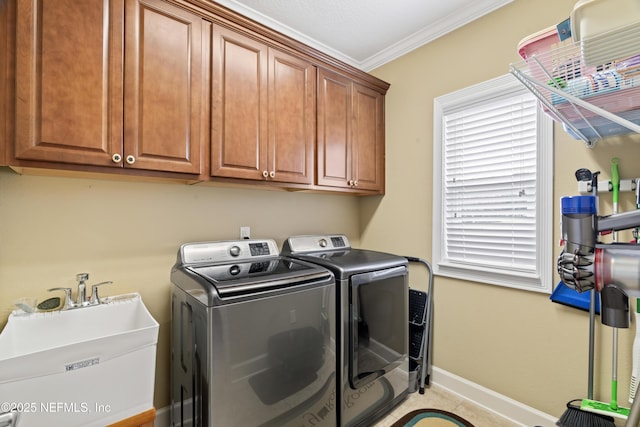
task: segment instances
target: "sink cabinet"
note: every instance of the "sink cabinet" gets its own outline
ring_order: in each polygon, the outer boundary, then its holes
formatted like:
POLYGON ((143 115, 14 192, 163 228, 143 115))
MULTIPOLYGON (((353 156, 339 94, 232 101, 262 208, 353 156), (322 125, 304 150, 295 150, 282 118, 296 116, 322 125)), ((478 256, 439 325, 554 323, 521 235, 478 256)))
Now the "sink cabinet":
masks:
POLYGON ((213 78, 211 176, 309 184, 313 183, 314 171, 316 68, 311 62, 271 47, 253 38, 217 25, 213 29, 213 78))
POLYGON ((371 191, 379 193, 384 193, 384 95, 379 92, 358 83, 347 77, 337 73, 321 69, 319 73, 318 112, 318 185, 371 191))
POLYGON ((201 105, 203 93, 203 67, 208 64, 201 45, 207 41, 208 25, 199 16, 160 0, 86 0, 79 2, 72 0, 38 1, 16 2, 16 78, 15 145, 13 155, 18 164, 23 160, 154 170, 199 174, 201 166, 201 105))

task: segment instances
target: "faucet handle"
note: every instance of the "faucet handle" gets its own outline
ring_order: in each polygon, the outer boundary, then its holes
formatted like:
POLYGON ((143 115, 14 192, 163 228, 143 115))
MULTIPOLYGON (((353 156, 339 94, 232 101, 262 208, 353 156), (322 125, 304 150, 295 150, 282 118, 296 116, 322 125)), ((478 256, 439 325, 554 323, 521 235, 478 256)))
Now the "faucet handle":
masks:
POLYGON ((101 303, 100 296, 99 298, 98 291, 98 287, 102 285, 108 284, 112 284, 114 282, 110 281, 106 281, 96 284, 92 285, 92 293, 90 299, 90 304, 92 305, 96 305, 101 303))
POLYGON ((84 282, 88 280, 89 278, 89 274, 87 273, 79 273, 77 274, 76 275, 76 281, 79 282, 84 282))
POLYGON ((49 292, 56 291, 60 290, 65 292, 65 303, 63 307, 64 308, 71 308, 75 306, 75 305, 72 299, 72 288, 54 287, 56 288, 52 288, 48 289, 49 292))

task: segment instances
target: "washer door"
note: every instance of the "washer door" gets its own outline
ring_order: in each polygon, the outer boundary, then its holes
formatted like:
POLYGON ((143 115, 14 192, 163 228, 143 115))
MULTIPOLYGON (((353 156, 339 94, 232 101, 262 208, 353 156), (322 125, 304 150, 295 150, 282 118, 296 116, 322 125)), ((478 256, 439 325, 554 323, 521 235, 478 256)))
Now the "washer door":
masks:
POLYGON ((405 266, 355 275, 351 276, 349 290, 349 334, 350 338, 349 353, 349 380, 351 388, 356 389, 388 372, 400 364, 406 358, 408 345, 408 294, 407 271, 405 266))

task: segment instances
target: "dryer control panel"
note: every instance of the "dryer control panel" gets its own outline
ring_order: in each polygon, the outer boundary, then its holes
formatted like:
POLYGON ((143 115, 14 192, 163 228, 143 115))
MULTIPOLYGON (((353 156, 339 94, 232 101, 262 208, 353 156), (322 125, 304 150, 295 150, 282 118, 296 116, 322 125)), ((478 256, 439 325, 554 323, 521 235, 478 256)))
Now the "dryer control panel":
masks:
POLYGON ((283 253, 302 253, 324 251, 350 249, 350 243, 345 235, 303 235, 289 237, 285 242, 283 249, 283 253))

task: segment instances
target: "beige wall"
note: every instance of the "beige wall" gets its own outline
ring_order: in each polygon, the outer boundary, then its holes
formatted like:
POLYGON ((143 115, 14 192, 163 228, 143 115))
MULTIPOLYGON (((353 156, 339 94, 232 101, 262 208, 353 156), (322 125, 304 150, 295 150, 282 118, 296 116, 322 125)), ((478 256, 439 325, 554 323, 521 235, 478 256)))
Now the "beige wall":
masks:
MULTIPOLYGON (((557 23, 569 16, 575 0, 517 0, 509 5, 448 35, 375 70, 373 74, 391 83, 386 105, 387 177, 387 195, 383 198, 369 198, 361 201, 362 245, 431 259, 433 130, 433 98, 508 73, 510 63, 518 60, 516 45, 526 36, 557 23)), ((435 283, 434 362, 436 366, 555 416, 561 415, 568 400, 586 397, 587 383, 588 313, 549 302, 548 295, 437 277, 435 283)), ((581 167, 602 171, 602 179, 609 179, 609 159, 614 156, 621 157, 620 170, 622 179, 640 176, 640 139, 602 142, 593 151, 569 137, 556 125, 554 179, 554 243, 559 241, 558 201, 561 196, 578 194, 574 171, 581 167)), ((610 395, 611 351, 611 328, 598 327, 596 398, 608 402, 610 395)), ((626 406, 630 372, 630 354, 635 324, 629 330, 620 330, 619 402, 626 406)), ((419 276, 424 272, 412 269, 411 286, 426 288, 426 278, 419 276)), ((621 210, 633 209, 633 195, 624 194, 621 210)), ((601 213, 610 213, 610 196, 601 196, 601 213)), ((548 256, 555 260, 560 247, 548 248, 548 256)))
POLYGON ((0 169, 0 328, 3 327, 16 299, 20 297, 48 298, 47 288, 61 286, 75 288, 75 274, 81 272, 90 273, 90 284, 110 280, 115 282, 100 289, 102 296, 138 291, 155 319, 160 323, 155 396, 155 405, 159 408, 169 405, 170 294, 171 290, 170 273, 180 244, 193 241, 239 239, 239 226, 250 225, 253 238, 274 238, 279 246, 290 235, 309 233, 342 233, 359 243, 358 200, 347 196, 282 192, 152 183, 122 182, 104 180, 52 177, 20 176, 6 168, 0 169))

